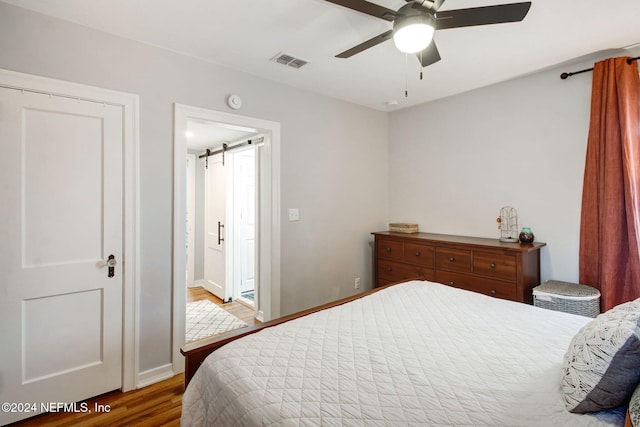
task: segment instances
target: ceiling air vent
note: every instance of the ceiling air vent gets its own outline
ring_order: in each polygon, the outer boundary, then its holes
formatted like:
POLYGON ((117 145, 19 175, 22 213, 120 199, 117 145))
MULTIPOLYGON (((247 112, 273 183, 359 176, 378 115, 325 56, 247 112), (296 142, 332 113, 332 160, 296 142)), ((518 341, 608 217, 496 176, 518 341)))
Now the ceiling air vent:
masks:
POLYGON ((287 54, 281 52, 275 56, 270 60, 293 68, 298 69, 302 67, 308 63, 308 61, 295 57, 291 55, 287 54))

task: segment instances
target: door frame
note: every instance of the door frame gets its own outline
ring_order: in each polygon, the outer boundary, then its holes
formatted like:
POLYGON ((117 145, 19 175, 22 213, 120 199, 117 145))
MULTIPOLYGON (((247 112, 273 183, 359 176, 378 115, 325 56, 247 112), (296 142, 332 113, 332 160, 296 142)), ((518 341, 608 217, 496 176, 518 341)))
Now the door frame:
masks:
POLYGON ((185 217, 186 197, 185 190, 186 184, 187 124, 189 119, 202 120, 255 128, 266 135, 261 154, 262 162, 257 171, 260 175, 259 203, 257 207, 261 232, 256 267, 260 298, 258 310, 259 320, 266 321, 280 316, 280 123, 272 121, 175 103, 174 108, 174 160, 173 213, 173 282, 172 363, 174 373, 184 372, 184 358, 179 350, 185 343, 186 290, 185 217))
POLYGON ((121 390, 126 391, 135 389, 138 384, 138 339, 139 311, 137 303, 139 292, 139 235, 139 181, 138 177, 139 139, 139 95, 122 92, 29 74, 0 69, 0 85, 15 89, 36 92, 52 96, 58 96, 98 103, 107 103, 123 106, 123 193, 123 292, 122 369, 121 390))
POLYGON ((187 286, 190 287, 194 286, 195 262, 195 240, 194 236, 195 232, 195 198, 196 190, 195 192, 196 182, 196 155, 188 153, 187 158, 190 166, 189 171, 189 186, 186 190, 188 193, 189 206, 188 211, 188 218, 189 228, 193 231, 188 234, 188 250, 187 281, 187 286))

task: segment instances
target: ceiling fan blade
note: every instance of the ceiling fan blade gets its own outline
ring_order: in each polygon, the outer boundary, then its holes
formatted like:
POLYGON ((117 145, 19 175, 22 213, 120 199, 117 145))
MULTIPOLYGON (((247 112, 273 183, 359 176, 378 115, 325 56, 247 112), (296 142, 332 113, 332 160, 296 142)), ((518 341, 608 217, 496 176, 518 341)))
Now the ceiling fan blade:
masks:
POLYGON ((392 38, 393 34, 393 29, 372 38, 360 44, 335 56, 338 58, 348 58, 369 48, 377 45, 383 42, 392 38))
POLYGON ((396 11, 364 0, 325 0, 328 2, 335 4, 375 17, 392 22, 397 14, 396 11))
POLYGON ((493 24, 522 21, 527 14, 531 6, 531 2, 524 2, 520 3, 516 3, 455 10, 441 11, 436 14, 436 30, 464 27, 493 24))
POLYGON ((434 40, 422 51, 417 53, 418 60, 421 62, 422 68, 440 61, 441 57, 440 56, 434 40))

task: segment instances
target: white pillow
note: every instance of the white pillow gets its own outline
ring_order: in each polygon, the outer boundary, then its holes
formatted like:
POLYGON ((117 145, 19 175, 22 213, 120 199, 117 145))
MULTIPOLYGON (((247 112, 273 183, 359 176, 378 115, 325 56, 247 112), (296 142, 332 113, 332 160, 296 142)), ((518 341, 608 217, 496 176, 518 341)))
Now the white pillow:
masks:
POLYGON ((640 299, 619 305, 599 316, 580 330, 573 339, 564 357, 562 385, 562 392, 565 405, 570 412, 583 413, 615 408, 626 405, 635 389, 640 382, 640 299))

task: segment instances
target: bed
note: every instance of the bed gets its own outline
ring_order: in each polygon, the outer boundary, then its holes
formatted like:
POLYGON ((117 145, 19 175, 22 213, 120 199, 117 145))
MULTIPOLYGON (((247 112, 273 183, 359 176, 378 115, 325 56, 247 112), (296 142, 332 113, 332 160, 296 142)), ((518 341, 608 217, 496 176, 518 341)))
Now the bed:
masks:
POLYGON ((182 426, 335 425, 524 426, 574 426, 625 425, 625 408, 620 408, 585 414, 568 413, 563 402, 560 381, 564 354, 573 336, 593 319, 499 299, 426 281, 413 281, 387 287, 364 297, 279 324, 225 344, 206 358, 191 380, 184 394, 182 426))

